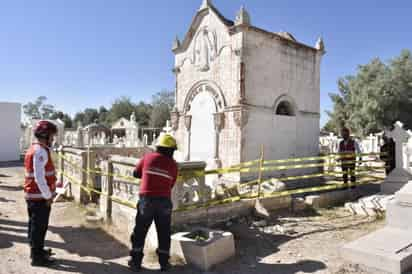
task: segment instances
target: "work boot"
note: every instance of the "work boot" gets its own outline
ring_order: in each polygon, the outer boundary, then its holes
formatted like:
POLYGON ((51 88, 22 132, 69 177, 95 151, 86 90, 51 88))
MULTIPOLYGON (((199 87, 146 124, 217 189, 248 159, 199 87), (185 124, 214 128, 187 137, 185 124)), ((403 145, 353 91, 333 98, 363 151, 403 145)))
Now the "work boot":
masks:
POLYGON ((168 254, 158 253, 159 263, 161 267, 161 272, 166 272, 170 270, 171 266, 169 262, 169 256, 168 254))
MULTIPOLYGON (((53 252, 51 248, 44 248, 42 252, 42 255, 49 258, 50 257, 56 254, 54 253, 53 252)), ((33 256, 33 252, 32 251, 30 257, 32 260, 33 256)))
POLYGON ((160 271, 163 272, 168 272, 171 268, 171 267, 170 263, 166 263, 166 264, 161 265, 161 267, 160 271))
POLYGON ((135 272, 139 272, 141 270, 141 266, 143 257, 143 253, 139 252, 132 252, 134 251, 130 252, 131 258, 128 262, 128 264, 131 270, 135 272))
POLYGON ((34 255, 32 258, 31 265, 34 266, 38 266, 47 267, 52 265, 56 262, 55 261, 51 259, 47 256, 43 255, 34 255))

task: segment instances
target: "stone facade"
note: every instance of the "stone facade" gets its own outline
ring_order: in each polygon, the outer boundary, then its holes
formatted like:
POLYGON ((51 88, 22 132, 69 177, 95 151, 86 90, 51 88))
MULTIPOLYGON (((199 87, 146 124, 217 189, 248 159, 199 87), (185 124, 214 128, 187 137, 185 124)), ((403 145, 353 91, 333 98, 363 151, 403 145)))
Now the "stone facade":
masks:
MULTIPOLYGON (((324 53, 324 46, 321 39, 314 48, 297 42, 289 33, 271 33, 250 25, 250 17, 246 10, 242 8, 233 22, 223 17, 210 1, 204 1, 194 18, 189 30, 183 41, 176 40, 173 46, 175 56, 176 94, 176 105, 171 118, 173 128, 185 160, 202 160, 207 162, 209 168, 228 166, 259 158, 260 146, 264 144, 266 159, 276 159, 310 155, 317 155, 319 151, 320 67, 321 58, 324 53)), ((233 179, 240 179, 238 175, 232 175, 233 179)))

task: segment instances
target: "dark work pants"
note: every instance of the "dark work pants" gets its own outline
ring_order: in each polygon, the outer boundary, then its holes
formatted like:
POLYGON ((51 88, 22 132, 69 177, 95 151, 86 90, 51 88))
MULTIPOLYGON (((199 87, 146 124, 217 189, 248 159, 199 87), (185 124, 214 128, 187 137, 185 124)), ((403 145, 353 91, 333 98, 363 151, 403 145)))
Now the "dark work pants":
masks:
POLYGON ((29 220, 28 225, 28 237, 31 249, 31 253, 33 257, 37 256, 41 256, 43 253, 45 238, 48 227, 51 208, 52 207, 48 206, 46 201, 31 201, 27 200, 27 204, 29 220))
POLYGON ((132 247, 131 255, 133 259, 141 260, 143 256, 143 251, 146 235, 153 221, 155 222, 158 239, 158 246, 157 253, 159 256, 159 261, 162 266, 168 263, 171 239, 171 225, 172 203, 169 198, 157 197, 141 197, 137 205, 137 209, 138 209, 135 222, 135 227, 131 237, 132 247))
MULTIPOLYGON (((355 183, 356 182, 355 171, 356 165, 354 164, 344 164, 343 166, 342 164, 343 180, 345 184, 348 183, 348 178, 350 175, 350 179, 351 183, 355 183)), ((354 185, 351 187, 355 187, 354 185)))

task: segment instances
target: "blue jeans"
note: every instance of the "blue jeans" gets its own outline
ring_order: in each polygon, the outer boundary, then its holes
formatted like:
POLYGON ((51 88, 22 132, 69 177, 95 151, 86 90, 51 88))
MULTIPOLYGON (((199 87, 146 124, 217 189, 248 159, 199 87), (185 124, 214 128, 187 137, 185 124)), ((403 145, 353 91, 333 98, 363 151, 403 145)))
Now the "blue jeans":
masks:
POLYGON ((155 222, 158 239, 158 247, 157 252, 159 256, 159 261, 162 266, 168 263, 171 240, 171 221, 172 209, 173 207, 170 198, 162 197, 151 197, 141 196, 137 206, 137 212, 134 230, 131 236, 132 250, 130 254, 133 259, 140 260, 143 256, 143 251, 146 235, 153 221, 155 222))

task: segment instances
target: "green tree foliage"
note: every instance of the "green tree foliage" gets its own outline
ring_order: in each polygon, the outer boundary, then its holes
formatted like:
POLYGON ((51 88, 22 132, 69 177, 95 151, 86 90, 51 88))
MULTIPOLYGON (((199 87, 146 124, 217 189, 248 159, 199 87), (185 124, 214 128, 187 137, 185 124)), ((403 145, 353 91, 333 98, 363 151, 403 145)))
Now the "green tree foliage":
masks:
POLYGON ((149 126, 150 117, 152 110, 152 105, 144 102, 140 102, 140 103, 136 105, 135 109, 136 119, 140 126, 147 127, 149 126))
POLYGON ((39 96, 34 102, 30 102, 24 105, 23 106, 23 110, 25 114, 28 118, 39 119, 50 119, 51 115, 55 112, 53 105, 47 104, 46 105, 47 97, 43 96, 39 96))
POLYGON ((174 94, 175 93, 164 90, 160 92, 153 96, 152 101, 152 110, 150 118, 150 126, 152 127, 156 127, 160 128, 165 126, 167 120, 170 120, 170 112, 172 109, 174 105, 174 94))
POLYGON ((84 126, 97 122, 99 122, 99 113, 97 109, 91 108, 87 108, 82 112, 76 113, 75 117, 74 118, 74 122, 77 126, 79 123, 83 126, 84 126))
POLYGON ((66 128, 70 128, 73 126, 73 122, 71 118, 68 114, 64 113, 61 111, 56 110, 54 106, 50 104, 46 104, 47 97, 43 96, 39 96, 34 102, 30 102, 24 105, 23 106, 23 110, 26 116, 30 119, 49 119, 54 120, 59 119, 63 121, 66 128))
POLYGON ((97 108, 87 108, 83 111, 76 113, 73 120, 66 114, 60 111, 55 111, 55 107, 44 102, 48 99, 43 96, 37 98, 35 102, 23 106, 25 114, 30 117, 46 119, 61 119, 67 128, 75 128, 80 124, 84 126, 97 122, 106 126, 109 127, 120 118, 124 118, 129 119, 132 113, 135 112, 136 120, 141 127, 162 127, 166 124, 166 120, 170 119, 170 111, 174 104, 174 92, 162 91, 153 96, 151 104, 142 101, 138 103, 134 103, 130 97, 121 97, 115 100, 109 109, 103 106, 97 108))
POLYGON ((395 121, 399 120, 405 123, 407 128, 412 128, 412 114, 410 110, 412 109, 412 56, 410 50, 403 50, 399 56, 391 60, 386 64, 377 58, 365 65, 359 66, 356 76, 349 76, 339 79, 338 84, 339 93, 330 95, 334 104, 333 111, 327 113, 331 119, 327 124, 329 130, 337 131, 344 125, 348 126, 356 134, 362 136, 391 127, 395 121))
POLYGON ((73 122, 71 118, 68 114, 61 112, 63 111, 58 111, 54 113, 50 116, 51 121, 52 120, 56 120, 59 119, 63 121, 64 123, 65 128, 73 128, 73 122))
POLYGON ((122 117, 128 119, 133 111, 135 111, 135 105, 131 100, 129 97, 122 97, 115 100, 110 109, 110 112, 108 116, 108 121, 109 123, 113 123, 122 117))

